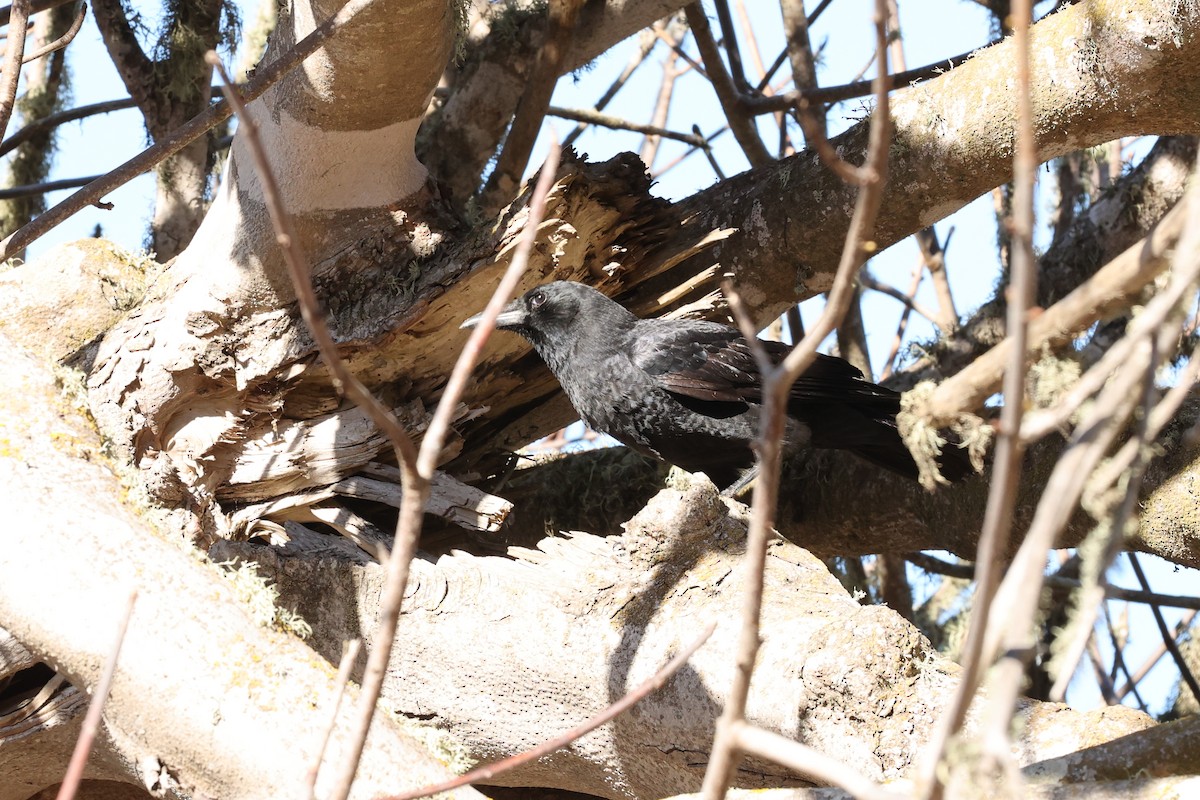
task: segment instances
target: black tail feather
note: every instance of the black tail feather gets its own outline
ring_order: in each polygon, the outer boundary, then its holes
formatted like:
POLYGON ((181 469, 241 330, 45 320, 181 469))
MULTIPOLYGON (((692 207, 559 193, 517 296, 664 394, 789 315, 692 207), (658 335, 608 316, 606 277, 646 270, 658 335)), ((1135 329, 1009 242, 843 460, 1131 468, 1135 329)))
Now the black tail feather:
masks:
MULTIPOLYGON (((912 480, 918 480, 918 469, 909 450, 897 435, 895 442, 877 443, 853 447, 849 450, 864 460, 912 480)), ((941 475, 952 483, 960 481, 975 473, 967 452, 954 444, 948 442, 937 459, 941 475)))

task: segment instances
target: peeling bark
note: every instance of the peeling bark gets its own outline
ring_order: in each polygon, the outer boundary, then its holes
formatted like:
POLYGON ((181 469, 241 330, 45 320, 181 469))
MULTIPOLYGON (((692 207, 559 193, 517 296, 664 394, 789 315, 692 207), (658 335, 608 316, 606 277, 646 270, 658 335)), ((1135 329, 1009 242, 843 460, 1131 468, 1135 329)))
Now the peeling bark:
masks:
MULTIPOLYGON (((140 511, 121 500, 130 495, 121 485, 85 412, 64 394, 43 366, 4 338, 0 352, 0 484, 6 487, 5 557, 0 560, 0 626, 77 687, 94 687, 110 649, 120 613, 132 589, 139 593, 104 716, 105 742, 87 777, 107 779, 114 764, 124 781, 187 796, 258 798, 297 797, 331 714, 334 669, 295 638, 259 626, 216 569, 179 544, 160 537, 140 511), (53 585, 33 565, 52 565, 56 568, 53 585)), ((352 797, 370 797, 400 786, 445 779, 446 768, 379 712, 352 797)), ((0 762, 3 776, 55 773, 60 780, 65 761, 0 762)), ((327 763, 334 763, 345 750, 351 711, 343 704, 327 763)), ((42 786, 3 782, 3 798, 27 798, 42 786)), ((38 750, 0 748, 0 759, 17 758, 38 750)), ((326 792, 335 770, 326 769, 317 791, 326 792)), ((453 796, 478 797, 472 790, 461 790, 453 796)))

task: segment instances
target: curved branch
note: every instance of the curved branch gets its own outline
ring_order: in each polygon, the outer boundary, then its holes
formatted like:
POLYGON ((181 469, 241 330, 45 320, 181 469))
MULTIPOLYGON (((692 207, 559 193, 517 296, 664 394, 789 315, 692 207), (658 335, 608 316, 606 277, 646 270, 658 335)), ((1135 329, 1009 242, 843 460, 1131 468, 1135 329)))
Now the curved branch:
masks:
POLYGON ((0 69, 0 137, 6 132, 14 106, 27 32, 27 23, 30 13, 30 0, 17 0, 12 7, 10 29, 6 41, 3 65, 0 69))
POLYGON ((148 123, 157 116, 156 111, 160 101, 155 90, 155 76, 154 62, 143 50, 121 0, 93 0, 93 15, 107 50, 127 90, 148 123))
MULTIPOLYGON (((1200 7, 1161 0, 1138 0, 1118 7, 1078 3, 1044 18, 1031 27, 1037 158, 1042 161, 1125 134, 1200 132, 1200 104, 1194 103, 1194 87, 1200 84, 1200 61, 1194 54, 1200 34, 1200 7), (1144 27, 1127 24, 1135 14, 1144 27)), ((894 93, 891 174, 875 239, 880 250, 948 215, 1007 179, 1011 166, 1015 98, 1007 88, 1012 75, 1013 49, 1009 40, 985 49, 946 75, 894 93), (963 102, 963 97, 989 97, 989 102, 963 102)), ((725 269, 763 292, 747 299, 759 320, 775 317, 794 301, 829 290, 849 221, 844 211, 853 204, 853 193, 806 152, 769 167, 740 174, 678 204, 681 217, 692 211, 704 229, 738 228, 716 253, 725 269)), ((866 149, 866 125, 862 122, 833 141, 848 161, 860 164, 866 149)), ((697 274, 712 263, 708 256, 679 265, 682 274, 697 274)))
POLYGON ((67 31, 63 35, 51 42, 24 56, 23 63, 28 63, 65 47, 72 42, 79 32, 86 17, 87 7, 86 3, 81 3, 75 17, 67 31))

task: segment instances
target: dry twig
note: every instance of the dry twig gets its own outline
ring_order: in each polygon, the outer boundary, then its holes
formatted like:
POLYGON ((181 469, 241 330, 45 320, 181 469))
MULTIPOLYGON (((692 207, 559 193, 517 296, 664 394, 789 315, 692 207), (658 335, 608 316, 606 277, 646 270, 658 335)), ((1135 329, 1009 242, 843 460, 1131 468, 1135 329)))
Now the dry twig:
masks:
POLYGON ((72 42, 81 29, 86 16, 87 4, 81 3, 76 15, 67 31, 60 37, 27 54, 23 57, 22 64, 27 63, 66 47, 72 42))
POLYGON ((31 11, 31 0, 14 0, 11 9, 10 21, 3 63, 0 69, 0 138, 6 133, 14 106, 24 51, 27 29, 27 24, 31 11))
MULTIPOLYGON (((672 48, 662 65, 662 76, 651 119, 651 126, 663 130, 667 121, 676 80, 683 71, 675 67, 678 57, 678 48, 672 48)), ((662 137, 660 134, 648 132, 644 138, 638 155, 648 170, 653 166, 662 137)), ((692 134, 692 144, 696 146, 704 146, 703 137, 692 134)), ((681 30, 676 39, 681 42, 686 32, 681 30)))
POLYGON ((306 775, 306 797, 310 800, 315 800, 316 792, 315 787, 322 762, 335 727, 337 718, 345 692, 350 679, 350 674, 361 647, 361 640, 353 639, 343 643, 343 650, 334 684, 335 684, 334 694, 330 710, 330 717, 315 758, 306 775))
POLYGON ((252 117, 247 112, 215 52, 206 56, 225 82, 226 97, 241 119, 241 128, 261 180, 265 201, 292 281, 302 315, 337 386, 359 405, 392 443, 401 469, 403 499, 381 600, 378 627, 363 679, 355 728, 352 732, 347 760, 330 797, 344 800, 348 795, 374 714, 394 639, 410 564, 421 528, 433 471, 458 400, 496 317, 512 293, 525 268, 557 166, 557 149, 548 158, 530 206, 529 218, 515 253, 482 318, 460 355, 418 449, 390 410, 383 406, 347 368, 322 317, 311 280, 310 269, 300 247, 293 220, 284 207, 252 117))
MULTIPOLYGON (((1169 629, 1160 609, 1157 604, 1150 604, 1151 609, 1165 648, 1171 655, 1180 673, 1181 680, 1190 690, 1195 700, 1200 701, 1200 685, 1192 672, 1169 629)), ((1150 592, 1150 587, 1139 560, 1135 553, 1129 553, 1129 559, 1139 582, 1145 591, 1150 592)))
POLYGON ((992 603, 997 590, 1003 557, 1008 541, 1024 449, 1019 433, 1024 408, 1028 321, 1027 314, 1036 293, 1035 255, 1033 250, 1034 192, 1037 165, 1031 92, 1029 29, 1032 22, 1031 0, 1016 0, 1013 5, 1017 108, 1012 231, 1015 252, 1010 280, 1007 325, 1009 357, 1004 370, 1003 390, 1005 401, 1002 411, 995 463, 976 560, 976 593, 962 659, 963 671, 954 697, 931 743, 929 765, 921 778, 933 798, 941 797, 942 781, 938 766, 952 737, 965 721, 967 710, 990 661, 984 648, 992 603))
POLYGON ((658 125, 647 125, 605 114, 593 109, 573 109, 551 106, 546 111, 547 116, 552 116, 579 122, 582 126, 595 125, 615 130, 625 130, 650 136, 670 139, 683 142, 698 148, 708 149, 709 145, 703 137, 693 133, 683 133, 669 130, 658 125))
POLYGON ((94 691, 64 778, 57 795, 57 800, 72 800, 78 790, 89 755, 96 735, 99 730, 103 708, 108 697, 116 670, 116 666, 137 598, 137 593, 135 589, 130 595, 118 626, 118 630, 100 679, 94 691))
MULTIPOLYGON (((1200 597, 1177 595, 1172 595, 1107 585, 1105 589, 1107 598, 1125 601, 1196 610, 1200 610, 1200 597)), ((926 572, 962 579, 969 579, 973 577, 975 569, 971 563, 951 563, 927 554, 918 552, 906 554, 903 558, 926 572)), ((1047 587, 1076 590, 1082 587, 1082 581, 1060 575, 1048 575, 1044 582, 1047 587)))
MULTIPOLYGON (((778 491, 780 461, 788 393, 793 383, 814 359, 817 345, 836 327, 852 296, 855 277, 868 253, 884 185, 891 129, 886 68, 881 68, 876 83, 877 108, 871 122, 867 160, 860 174, 866 180, 858 196, 835 280, 821 318, 778 368, 771 367, 755 342, 754 332, 734 292, 729 300, 760 365, 763 378, 763 400, 756 450, 760 473, 754 491, 744 565, 745 596, 742 612, 742 629, 737 648, 734 677, 717 729, 702 788, 704 800, 718 800, 723 797, 739 760, 738 738, 745 723, 745 707, 760 641, 759 632, 767 542, 772 534, 778 491)), ((886 0, 876 0, 876 40, 881 65, 886 64, 886 0)))
MULTIPOLYGON (((647 34, 644 30, 638 47, 621 73, 594 105, 594 110, 598 115, 624 86, 628 80, 633 74, 645 61, 650 54, 658 40, 653 33, 647 34)), ((563 148, 570 147, 581 134, 585 132, 590 122, 581 119, 578 125, 563 140, 563 148)), ((662 24, 656 23, 655 30, 662 24)))

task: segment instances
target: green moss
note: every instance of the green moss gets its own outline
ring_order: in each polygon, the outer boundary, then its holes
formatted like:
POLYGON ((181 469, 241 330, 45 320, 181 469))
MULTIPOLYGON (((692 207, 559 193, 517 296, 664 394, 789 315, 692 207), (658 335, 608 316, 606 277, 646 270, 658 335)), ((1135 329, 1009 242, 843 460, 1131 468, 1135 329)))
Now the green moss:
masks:
POLYGON ((279 593, 277 589, 258 573, 258 566, 255 562, 231 561, 218 563, 239 598, 245 605, 256 623, 263 627, 272 628, 305 639, 312 635, 312 630, 308 623, 295 612, 278 606, 279 593))

